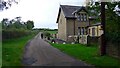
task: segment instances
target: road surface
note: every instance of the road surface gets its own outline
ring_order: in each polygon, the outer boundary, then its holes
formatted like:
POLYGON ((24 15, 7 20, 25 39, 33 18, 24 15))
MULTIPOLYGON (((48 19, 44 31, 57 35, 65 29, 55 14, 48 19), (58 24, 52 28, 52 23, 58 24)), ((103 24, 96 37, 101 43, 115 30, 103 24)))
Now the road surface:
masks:
POLYGON ((87 64, 82 61, 78 60, 75 59, 63 53, 59 50, 53 47, 48 43, 42 39, 41 38, 41 33, 39 33, 39 34, 34 37, 34 38, 27 43, 24 51, 23 59, 22 61, 25 66, 91 66, 87 64))

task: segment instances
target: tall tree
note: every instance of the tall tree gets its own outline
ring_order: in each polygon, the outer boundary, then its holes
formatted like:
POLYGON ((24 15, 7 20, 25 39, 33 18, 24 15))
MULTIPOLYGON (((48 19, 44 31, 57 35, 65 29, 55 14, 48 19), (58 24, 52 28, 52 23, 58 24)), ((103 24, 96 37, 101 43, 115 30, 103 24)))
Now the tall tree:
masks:
POLYGON ((27 29, 32 29, 34 26, 34 22, 30 20, 29 19, 26 23, 27 27, 27 29))
POLYGON ((6 29, 8 25, 7 22, 8 24, 8 18, 5 18, 1 21, 2 25, 2 29, 6 29))
MULTIPOLYGON (((106 21, 106 27, 105 25, 104 30, 107 30, 105 32, 105 36, 106 40, 104 40, 111 43, 112 41, 112 44, 119 45, 120 45, 119 43, 120 41, 120 25, 119 27, 120 23, 120 1, 116 2, 106 2, 106 4, 102 7, 106 7, 103 9, 106 9, 101 11, 105 11, 105 16, 106 16, 104 20, 106 21)), ((89 15, 93 16, 97 16, 98 21, 97 19, 96 22, 100 21, 99 22, 102 20, 103 25, 104 23, 102 19, 104 18, 99 19, 101 18, 99 17, 103 15, 99 12, 100 10, 101 3, 99 2, 94 2, 96 3, 90 6, 88 6, 88 8, 90 11, 89 12, 90 14, 89 15), (92 10, 95 12, 90 12, 92 10)), ((103 46, 101 49, 102 53, 101 51, 101 55, 104 55, 105 54, 105 50, 104 46, 105 48, 104 44, 103 46)), ((104 41, 102 42, 104 43, 104 41)))

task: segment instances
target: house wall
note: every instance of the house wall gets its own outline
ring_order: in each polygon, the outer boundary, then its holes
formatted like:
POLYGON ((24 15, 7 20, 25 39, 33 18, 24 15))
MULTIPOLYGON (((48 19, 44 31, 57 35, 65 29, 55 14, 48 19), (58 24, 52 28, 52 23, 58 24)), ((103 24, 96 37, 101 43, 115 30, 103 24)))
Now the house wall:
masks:
POLYGON ((62 8, 61 11, 58 23, 58 38, 63 40, 67 41, 66 36, 66 19, 63 13, 62 8))
POLYGON ((81 22, 76 19, 67 19, 66 22, 67 20, 67 24, 66 28, 67 26, 66 32, 67 30, 67 41, 70 42, 74 41, 74 39, 69 36, 78 35, 78 27, 86 27, 88 24, 87 20, 86 22, 81 22), (75 32, 75 33, 74 34, 74 32, 75 32))
POLYGON ((67 34, 67 41, 70 42, 75 41, 72 39, 74 38, 69 36, 74 36, 74 29, 75 25, 74 27, 75 21, 74 19, 67 19, 67 27, 66 25, 67 30, 66 28, 67 34))

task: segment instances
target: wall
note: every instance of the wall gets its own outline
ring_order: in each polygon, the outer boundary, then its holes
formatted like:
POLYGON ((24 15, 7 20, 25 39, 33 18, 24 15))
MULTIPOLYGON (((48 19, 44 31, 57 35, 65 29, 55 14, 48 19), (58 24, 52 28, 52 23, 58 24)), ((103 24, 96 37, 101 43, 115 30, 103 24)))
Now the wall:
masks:
POLYGON ((86 44, 87 44, 87 35, 80 35, 79 39, 79 43, 86 44))
POLYGON ((67 40, 66 37, 66 19, 62 10, 61 8, 61 11, 58 23, 58 38, 66 41, 67 40))
POLYGON ((74 19, 67 19, 67 27, 66 25, 67 30, 66 28, 67 34, 67 41, 69 42, 73 42, 74 40, 73 41, 74 31, 74 22, 75 24, 74 19), (73 37, 70 37, 71 36, 73 37))
POLYGON ((119 58, 120 60, 120 51, 119 48, 120 50, 120 45, 115 44, 117 45, 110 43, 112 42, 108 42, 106 46, 106 53, 111 56, 114 57, 119 58))
POLYGON ((87 39, 88 46, 90 43, 90 45, 95 44, 99 45, 99 41, 100 37, 94 37, 88 36, 87 39))

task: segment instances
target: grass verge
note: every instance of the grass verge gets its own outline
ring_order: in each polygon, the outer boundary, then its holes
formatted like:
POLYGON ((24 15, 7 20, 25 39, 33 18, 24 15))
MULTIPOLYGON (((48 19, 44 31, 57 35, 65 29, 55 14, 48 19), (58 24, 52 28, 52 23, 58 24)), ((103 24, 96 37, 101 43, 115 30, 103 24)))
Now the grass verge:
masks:
POLYGON ((98 55, 98 47, 96 46, 91 46, 87 47, 81 44, 57 44, 51 43, 51 45, 59 49, 63 52, 66 53, 71 56, 77 59, 85 61, 87 63, 92 64, 90 65, 95 65, 97 67, 102 67, 100 66, 104 67, 108 66, 112 67, 111 66, 115 67, 119 66, 120 68, 120 62, 116 59, 112 57, 106 56, 108 55, 102 56, 98 55))
POLYGON ((23 51, 24 47, 28 40, 29 40, 35 36, 37 34, 35 33, 36 34, 31 34, 27 36, 15 39, 7 40, 2 42, 2 66, 21 66, 22 65, 21 62, 22 57, 23 53, 23 51))
POLYGON ((2 65, 2 42, 0 40, 0 68, 2 65))

